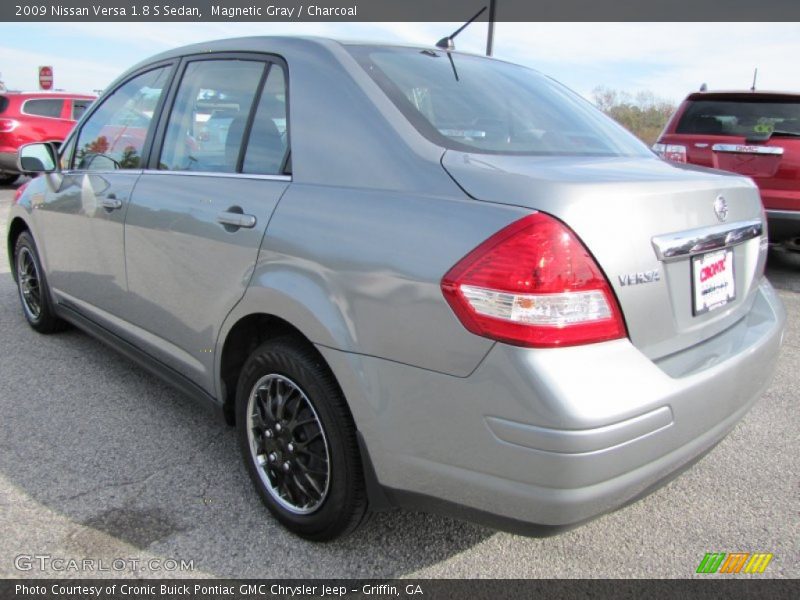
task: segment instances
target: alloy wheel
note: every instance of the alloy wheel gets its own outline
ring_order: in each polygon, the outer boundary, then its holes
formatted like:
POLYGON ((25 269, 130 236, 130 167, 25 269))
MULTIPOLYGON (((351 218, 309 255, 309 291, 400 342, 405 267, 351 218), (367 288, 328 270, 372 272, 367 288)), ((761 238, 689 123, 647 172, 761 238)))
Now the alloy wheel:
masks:
POLYGON ((311 402, 299 386, 287 377, 277 374, 269 374, 259 379, 253 387, 247 405, 247 432, 251 456, 261 480, 271 497, 286 510, 299 515, 309 514, 321 507, 327 497, 330 480, 330 451, 322 424, 311 402))
POLYGON ((39 271, 32 253, 30 249, 23 246, 18 251, 16 264, 17 274, 23 306, 29 317, 34 321, 40 318, 42 307, 41 288, 39 271))

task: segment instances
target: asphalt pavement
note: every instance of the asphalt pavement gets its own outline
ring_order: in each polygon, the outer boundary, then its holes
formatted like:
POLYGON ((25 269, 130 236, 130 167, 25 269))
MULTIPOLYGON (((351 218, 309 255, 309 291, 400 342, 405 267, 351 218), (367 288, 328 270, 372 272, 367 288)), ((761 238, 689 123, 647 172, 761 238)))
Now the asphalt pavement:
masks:
POLYGON ((771 252, 768 272, 789 312, 789 326, 773 383, 751 412, 721 444, 687 472, 644 499, 559 536, 527 539, 447 518, 397 510, 376 515, 366 527, 341 542, 316 545, 293 537, 274 522, 255 494, 240 459, 234 431, 191 401, 77 329, 50 336, 37 335, 24 321, 5 255, 5 228, 13 188, 0 188, 0 353, 0 577, 175 576, 264 577, 513 577, 691 577, 706 552, 771 552, 775 556, 762 577, 800 577, 800 412, 800 254, 771 252), (109 570, 74 571, 69 560, 92 559, 109 570), (176 566, 167 559, 193 561, 193 571, 162 570, 176 566))

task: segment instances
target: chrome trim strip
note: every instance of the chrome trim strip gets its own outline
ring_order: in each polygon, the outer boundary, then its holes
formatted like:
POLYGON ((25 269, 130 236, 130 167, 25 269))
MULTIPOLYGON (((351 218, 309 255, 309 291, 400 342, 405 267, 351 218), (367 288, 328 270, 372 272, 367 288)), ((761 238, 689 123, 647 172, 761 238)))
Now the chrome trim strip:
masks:
POLYGON ((659 261, 668 262, 681 259, 688 256, 732 246, 763 235, 763 224, 761 219, 753 220, 715 226, 656 236, 652 238, 652 243, 659 261))
POLYGON ((203 177, 216 177, 229 178, 252 179, 292 182, 292 176, 288 175, 275 175, 253 174, 222 172, 186 171, 160 170, 152 169, 145 169, 142 174, 173 175, 198 176, 203 177))
POLYGON ((60 174, 67 176, 68 175, 76 176, 87 175, 112 175, 121 173, 130 174, 137 174, 141 175, 144 171, 141 169, 114 169, 96 170, 74 169, 69 169, 67 170, 61 170, 60 174))
POLYGON ((292 182, 292 176, 288 175, 268 175, 214 172, 204 172, 176 171, 145 169, 103 170, 96 171, 76 169, 59 171, 65 175, 93 175, 116 174, 123 172, 128 173, 151 174, 178 175, 183 175, 207 177, 241 178, 292 182))
POLYGON ((715 152, 753 154, 776 155, 784 155, 784 147, 779 147, 752 145, 722 144, 714 144, 711 149, 715 152))

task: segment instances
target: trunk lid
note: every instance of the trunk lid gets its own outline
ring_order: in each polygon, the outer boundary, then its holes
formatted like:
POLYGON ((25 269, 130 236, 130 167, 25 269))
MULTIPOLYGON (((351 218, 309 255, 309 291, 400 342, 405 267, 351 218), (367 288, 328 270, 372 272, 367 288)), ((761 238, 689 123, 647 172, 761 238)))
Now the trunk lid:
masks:
POLYGON ((447 150, 441 159, 443 167, 465 192, 476 199, 527 207, 553 215, 568 224, 590 250, 608 278, 619 300, 633 344, 654 360, 685 349, 726 329, 750 310, 766 258, 766 248, 757 230, 763 226, 763 212, 757 188, 750 179, 690 166, 676 166, 657 159, 614 157, 542 157, 476 154, 447 150), (733 272, 734 298, 721 307, 705 312, 695 310, 694 288, 703 269, 721 261, 733 272), (744 240, 732 245, 732 256, 712 256, 692 269, 693 258, 735 239, 744 240), (722 196, 728 209, 724 223, 716 215, 714 206, 722 196))

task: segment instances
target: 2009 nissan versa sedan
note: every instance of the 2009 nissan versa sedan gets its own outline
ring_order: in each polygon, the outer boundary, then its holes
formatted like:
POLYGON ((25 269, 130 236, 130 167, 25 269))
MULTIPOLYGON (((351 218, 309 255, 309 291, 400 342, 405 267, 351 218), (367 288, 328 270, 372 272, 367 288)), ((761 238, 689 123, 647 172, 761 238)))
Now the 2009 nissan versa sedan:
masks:
POLYGON ((20 150, 21 170, 45 173, 30 182, 11 211, 8 246, 25 318, 36 331, 49 334, 72 322, 223 413, 237 427, 247 469, 265 505, 288 529, 313 540, 331 539, 354 529, 369 511, 396 505, 441 511, 517 531, 532 532, 573 525, 635 499, 712 447, 741 419, 767 385, 782 341, 785 311, 763 273, 768 245, 758 189, 748 177, 660 161, 648 148, 576 95, 535 71, 496 60, 436 49, 341 43, 322 39, 246 38, 201 44, 170 51, 130 69, 91 107, 59 151, 41 143, 20 150), (135 136, 119 125, 126 114, 140 115, 135 136))

